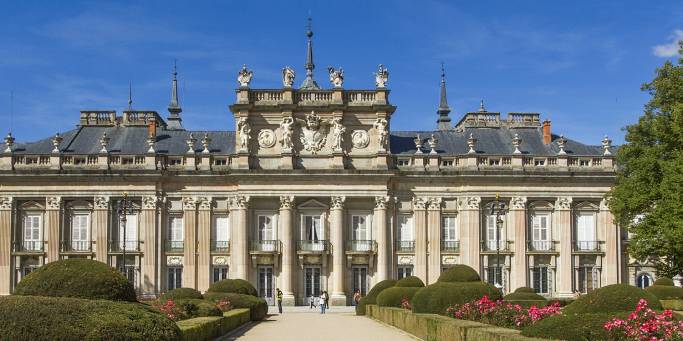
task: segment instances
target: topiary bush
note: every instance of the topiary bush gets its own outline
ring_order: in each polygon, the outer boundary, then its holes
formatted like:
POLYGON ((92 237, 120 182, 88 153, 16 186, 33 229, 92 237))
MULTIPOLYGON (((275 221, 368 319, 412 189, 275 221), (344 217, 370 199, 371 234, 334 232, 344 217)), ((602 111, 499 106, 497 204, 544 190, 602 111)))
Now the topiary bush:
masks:
POLYGON ((379 294, 376 300, 379 306, 390 307, 401 307, 401 301, 405 298, 411 303, 416 292, 424 288, 422 287, 401 287, 395 286, 384 290, 379 294))
POLYGON ((466 265, 458 264, 441 273, 437 282, 478 282, 482 280, 476 270, 466 265))
POLYGON ((365 307, 369 304, 376 304, 376 299, 379 294, 384 290, 391 287, 395 286, 397 281, 393 279, 389 279, 378 282, 375 286, 373 286, 366 296, 362 297, 356 307, 356 315, 365 315, 366 311, 365 307))
POLYGON ((408 276, 396 282, 395 286, 398 287, 424 287, 425 285, 423 281, 419 278, 415 276, 408 276))
POLYGON ((536 294, 535 290, 533 288, 527 287, 519 287, 513 292, 516 293, 527 293, 536 294))
POLYGON ((653 285, 666 286, 674 286, 674 283, 672 279, 667 277, 660 277, 655 281, 653 285))
POLYGON ((187 299, 203 299, 203 295, 198 291, 194 289, 190 288, 177 288, 166 293, 160 296, 159 300, 163 302, 168 300, 187 299))
POLYGON ((644 290, 652 294, 661 300, 676 299, 683 299, 683 288, 674 286, 658 285, 652 285, 644 290))
POLYGON ((226 279, 214 283, 209 287, 208 292, 234 293, 239 294, 255 296, 258 296, 257 290, 252 284, 245 280, 241 279, 226 279))
POLYGON ((235 308, 250 308, 250 317, 252 321, 259 321, 265 318, 268 311, 268 306, 266 301, 262 298, 250 295, 216 292, 208 292, 204 294, 205 299, 215 302, 219 302, 223 299, 229 300, 232 307, 235 308))
POLYGON ((177 299, 173 302, 178 306, 182 308, 185 314, 185 319, 200 317, 215 316, 222 316, 223 314, 214 301, 203 299, 197 299, 190 298, 186 299, 177 299))
POLYGON ((180 340, 180 331, 175 322, 145 305, 137 303, 123 302, 115 302, 108 300, 96 300, 62 297, 16 296, 0 297, 0 338, 6 340, 180 340))
POLYGON ((630 312, 603 312, 601 313, 565 314, 550 316, 539 321, 534 324, 524 328, 521 332, 522 336, 552 339, 559 339, 569 341, 607 340, 608 336, 607 332, 604 328, 604 323, 615 317, 626 318, 630 312))
POLYGON ((517 304, 524 308, 530 308, 531 306, 542 307, 546 306, 548 302, 544 297, 535 293, 533 289, 525 287, 520 287, 513 293, 511 293, 503 297, 503 300, 512 304, 517 304))
POLYGON ((445 315, 447 308, 456 304, 462 304, 480 299, 484 296, 488 296, 492 300, 496 300, 501 298, 501 291, 494 286, 483 282, 437 282, 418 291, 413 297, 411 301, 412 309, 413 313, 428 313, 445 315))
POLYGON ((640 299, 645 299, 648 303, 650 308, 654 310, 662 310, 661 304, 658 298, 652 294, 642 289, 626 284, 613 284, 594 290, 587 294, 583 295, 563 309, 563 314, 595 313, 625 311, 632 311, 637 305, 640 299))
POLYGON ((65 297, 70 297, 92 299, 99 299, 136 302, 136 292, 131 282, 118 271, 101 262, 87 259, 67 259, 49 263, 37 269, 21 280, 17 285, 14 294, 19 295, 65 297))

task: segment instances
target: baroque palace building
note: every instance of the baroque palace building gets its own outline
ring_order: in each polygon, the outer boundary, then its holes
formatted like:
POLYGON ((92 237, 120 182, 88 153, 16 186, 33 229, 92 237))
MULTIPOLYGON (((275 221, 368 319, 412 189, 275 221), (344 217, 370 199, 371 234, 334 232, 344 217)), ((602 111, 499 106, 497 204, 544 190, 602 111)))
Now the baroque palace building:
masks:
POLYGON ((390 122, 397 109, 389 100, 388 71, 381 64, 375 75, 375 89, 355 90, 343 88, 343 69, 328 68, 331 89, 321 89, 313 78, 312 33, 309 29, 305 79, 300 87, 294 87, 295 71, 284 67, 281 89, 250 89, 253 72, 244 67, 239 71, 235 103, 229 107, 235 119, 235 131, 189 131, 182 124, 175 71, 168 117, 164 119, 155 111, 129 108, 120 115, 110 110, 83 110, 77 128, 33 143, 16 143, 9 133, 0 149, 0 294, 9 294, 21 278, 45 263, 66 258, 92 258, 123 270, 142 295, 152 295, 182 286, 205 291, 212 282, 227 278, 246 278, 257 287, 260 295, 272 300, 276 286, 284 292, 284 304, 307 304, 309 297, 327 289, 333 305, 349 304, 355 289, 365 293, 373 284, 385 279, 416 275, 427 283, 434 283, 443 269, 459 263, 478 269, 484 280, 500 285, 506 293, 525 285, 546 296, 565 297, 613 283, 635 282, 636 272, 628 270, 624 231, 616 225, 603 197, 615 180, 614 150, 607 138, 597 145, 586 145, 552 133, 550 121, 542 121, 539 113, 497 113, 481 107, 451 124, 443 72, 436 128, 431 131, 392 131, 390 122), (119 208, 125 192, 128 210, 119 208))

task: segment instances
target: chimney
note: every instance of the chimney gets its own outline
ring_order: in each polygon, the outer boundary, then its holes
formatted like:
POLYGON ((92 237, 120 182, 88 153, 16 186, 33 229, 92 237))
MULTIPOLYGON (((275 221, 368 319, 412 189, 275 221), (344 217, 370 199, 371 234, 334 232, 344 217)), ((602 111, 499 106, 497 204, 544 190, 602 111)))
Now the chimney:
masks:
POLYGON ((546 145, 550 144, 552 141, 551 127, 551 123, 549 120, 545 120, 544 119, 542 128, 543 136, 543 143, 546 145))
POLYGON ((154 122, 149 123, 148 128, 148 136, 151 136, 156 137, 156 122, 152 121, 154 122))

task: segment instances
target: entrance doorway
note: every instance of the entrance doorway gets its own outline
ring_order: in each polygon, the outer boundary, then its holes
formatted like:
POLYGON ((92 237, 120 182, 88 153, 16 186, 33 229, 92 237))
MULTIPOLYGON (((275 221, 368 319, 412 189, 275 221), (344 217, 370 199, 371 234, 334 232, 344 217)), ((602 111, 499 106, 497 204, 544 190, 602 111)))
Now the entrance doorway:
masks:
POLYGON ((273 272, 273 266, 258 266, 258 292, 259 296, 265 299, 268 305, 274 305, 273 272))
POLYGON ((317 297, 319 297, 321 289, 321 268, 318 266, 306 266, 304 269, 304 287, 305 291, 304 302, 305 305, 310 305, 311 300, 317 303, 317 297))
POLYGON ((368 289, 367 280, 368 266, 355 266, 352 268, 353 274, 353 294, 359 289, 361 296, 366 296, 368 289))

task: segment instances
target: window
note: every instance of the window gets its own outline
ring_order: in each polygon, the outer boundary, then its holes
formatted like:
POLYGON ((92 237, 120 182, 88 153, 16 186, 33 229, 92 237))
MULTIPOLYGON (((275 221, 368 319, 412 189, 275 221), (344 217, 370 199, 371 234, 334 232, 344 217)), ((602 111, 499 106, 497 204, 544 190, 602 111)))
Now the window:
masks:
POLYGON ((399 167, 404 166, 409 166, 410 164, 410 160, 408 159, 399 159, 398 161, 397 159, 397 164, 399 167))
POLYGON ((502 285, 502 266, 490 265, 487 269, 487 281, 488 283, 494 285, 498 285, 496 284, 502 285))
POLYGON ((137 232, 137 221, 138 223, 137 215, 133 214, 134 215, 126 215, 126 220, 124 224, 119 218, 119 246, 121 249, 132 250, 137 250, 137 243, 138 239, 137 232), (125 229, 123 225, 124 225, 125 223, 125 229))
POLYGON ((89 218, 90 218, 88 214, 76 214, 72 216, 71 227, 71 249, 75 251, 84 251, 89 250, 90 243, 89 242, 89 218))
POLYGON ((582 159, 580 160, 579 161, 579 166, 582 167, 589 167, 590 165, 590 160, 582 159))
POLYGON ((42 216, 38 214, 28 214, 24 216, 23 227, 23 249, 30 251, 40 251, 42 248, 42 234, 41 221, 42 216))
POLYGON ((412 216, 408 215, 400 215, 398 219, 399 221, 399 229, 398 233, 399 241, 414 241, 413 230, 413 220, 412 216))
POLYGON ((545 159, 535 159, 534 161, 534 165, 537 166, 545 166, 545 159))
POLYGON ((443 241, 454 241, 458 240, 456 225, 456 216, 442 216, 442 230, 441 232, 443 241))
POLYGON ((587 293, 598 287, 598 277, 597 270, 594 266, 590 265, 584 265, 578 268, 578 291, 582 293, 587 293))
POLYGON ((213 282, 217 282, 226 279, 228 279, 228 267, 226 266, 214 266, 213 269, 213 282))
POLYGON ((366 266, 354 266, 352 270, 353 274, 353 292, 359 291, 362 296, 366 296, 368 289, 368 279, 367 281, 368 267, 366 266))
POLYGON ((653 283, 652 277, 648 274, 644 273, 637 276, 637 287, 638 287, 642 289, 646 288, 652 285, 653 283))
POLYGON ((411 265, 405 265, 403 266, 398 266, 397 270, 398 274, 398 280, 399 280, 406 277, 412 276, 413 272, 413 266, 411 265))
POLYGON ((577 226, 576 237, 576 249, 580 251, 585 251, 597 249, 596 236, 595 218, 593 212, 582 212, 578 214, 576 226, 577 226))
POLYGON ((532 286, 535 293, 544 294, 548 294, 550 285, 549 279, 550 269, 545 266, 539 266, 532 269, 532 286))
POLYGON ((215 159, 214 161, 214 165, 217 166, 223 166, 227 165, 227 159, 223 159, 225 158, 221 159, 215 159))
POLYGON ((321 218, 321 215, 304 215, 304 229, 305 227, 304 235, 306 240, 313 241, 320 241, 324 240, 321 218))
POLYGON ((168 165, 171 166, 178 166, 182 165, 183 161, 181 158, 169 158, 168 161, 168 165))
POLYGON ((533 250, 550 250, 551 247, 550 242, 550 228, 549 224, 550 220, 550 214, 537 214, 532 217, 531 221, 532 235, 532 242, 533 250))
POLYGON ((502 229, 502 224, 497 230, 496 227, 497 227, 496 216, 494 215, 486 215, 486 232, 487 250, 497 250, 498 248, 503 249, 505 248, 505 244, 502 241, 503 236, 502 229))
POLYGON ((368 225, 369 221, 368 216, 364 215, 353 215, 351 221, 352 219, 352 240, 370 240, 370 230, 368 225))
POLYGON ((182 271, 183 271, 182 267, 175 266, 173 267, 169 267, 168 270, 168 279, 167 290, 171 290, 183 287, 182 286, 182 271))
POLYGON ((169 218, 168 233, 169 249, 182 249, 184 241, 184 224, 183 217, 179 216, 173 216, 169 218))
POLYGON ((227 251, 229 246, 229 219, 227 215, 220 215, 214 217, 213 222, 211 238, 213 242, 212 248, 213 246, 214 251, 227 251))
POLYGON ((489 159, 489 166, 499 166, 500 164, 500 159, 489 159))
POLYGON ((258 235, 259 241, 270 240, 274 240, 274 228, 273 217, 269 215, 258 215, 258 235))
POLYGON ((442 160, 441 165, 443 167, 452 167, 454 165, 454 161, 452 160, 442 160))

